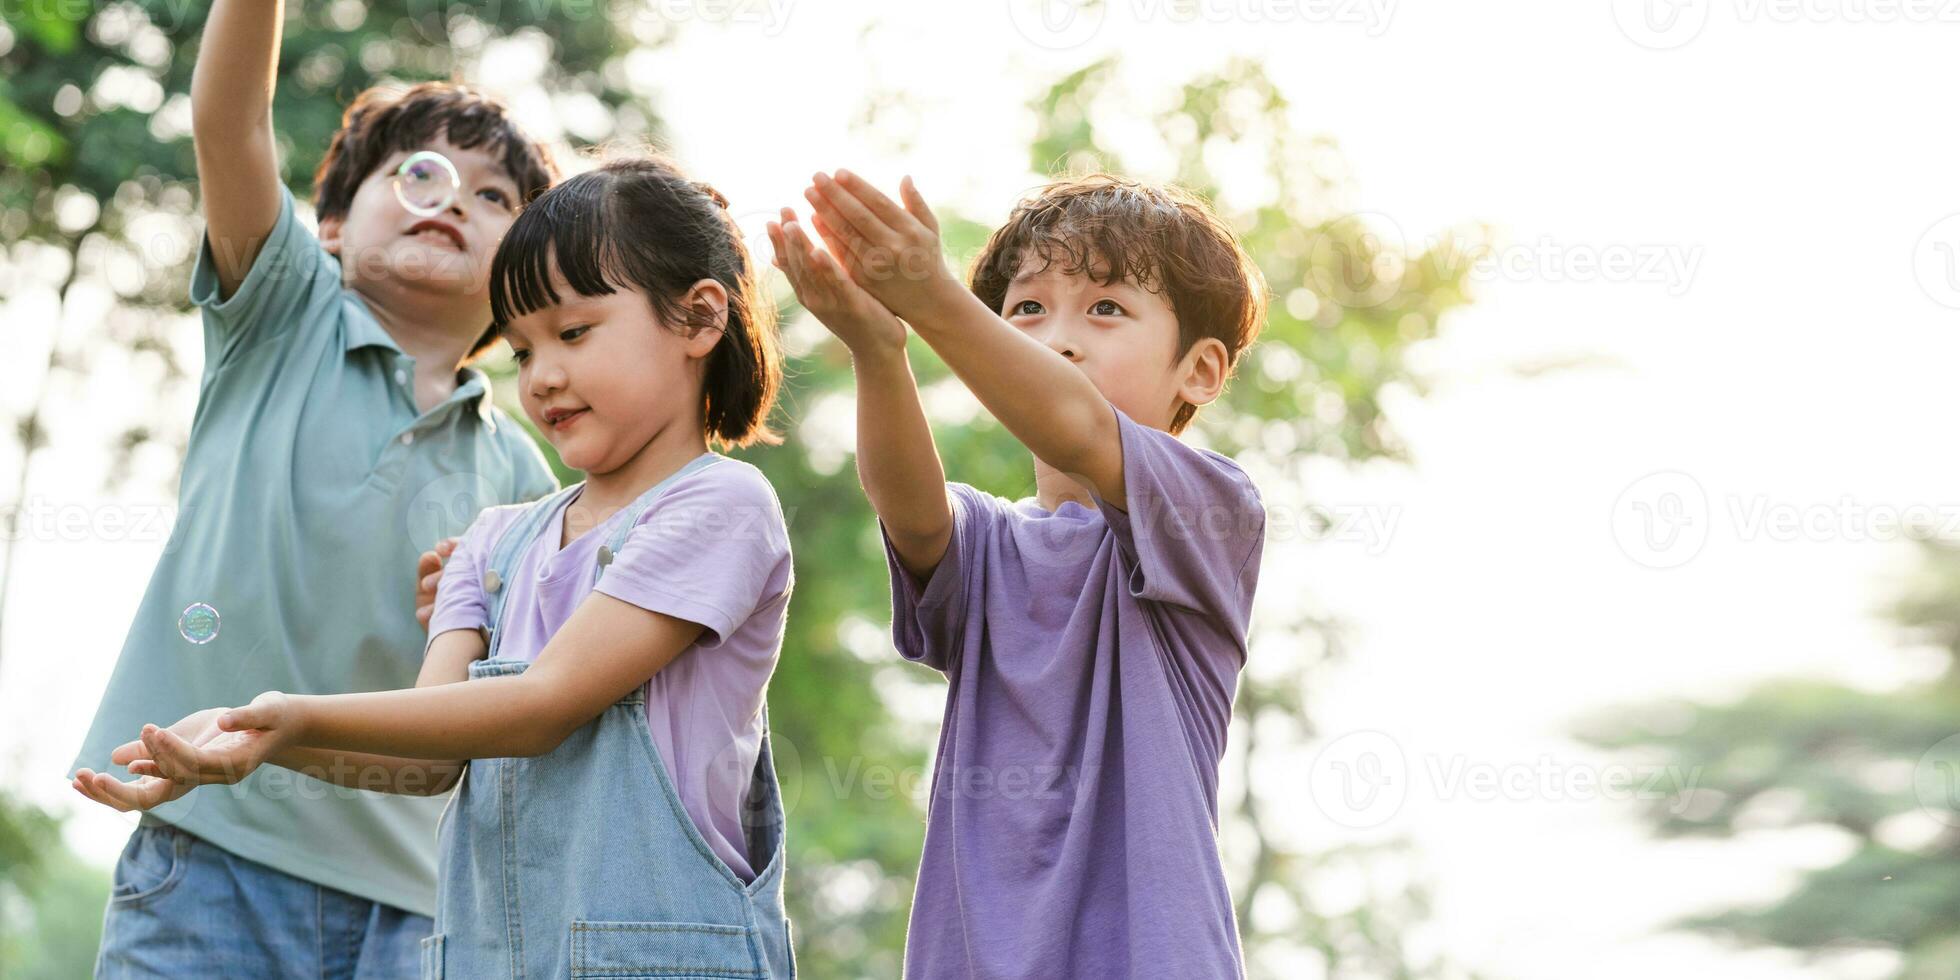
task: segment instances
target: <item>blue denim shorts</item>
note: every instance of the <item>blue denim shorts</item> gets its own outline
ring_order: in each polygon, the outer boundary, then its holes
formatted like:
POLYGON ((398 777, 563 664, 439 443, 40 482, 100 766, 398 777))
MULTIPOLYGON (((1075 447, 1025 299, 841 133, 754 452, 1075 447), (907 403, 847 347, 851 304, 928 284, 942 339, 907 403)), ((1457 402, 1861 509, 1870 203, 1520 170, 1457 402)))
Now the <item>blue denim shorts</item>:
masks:
POLYGON ((432 919, 300 879, 230 853, 182 830, 147 818, 131 836, 116 865, 95 972, 97 978, 200 978, 225 977, 384 980, 419 976, 419 942, 433 931, 432 919))

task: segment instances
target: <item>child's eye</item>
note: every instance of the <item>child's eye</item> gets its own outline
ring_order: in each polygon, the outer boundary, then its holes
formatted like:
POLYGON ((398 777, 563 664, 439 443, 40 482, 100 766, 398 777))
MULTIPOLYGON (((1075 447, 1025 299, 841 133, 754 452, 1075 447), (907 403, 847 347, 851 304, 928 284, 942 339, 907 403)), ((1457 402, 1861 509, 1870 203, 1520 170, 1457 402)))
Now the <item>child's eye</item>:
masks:
POLYGON ((512 202, 509 196, 502 189, 492 187, 483 189, 478 191, 479 196, 484 197, 506 210, 510 210, 512 202))
POLYGON ((1105 299, 1099 301, 1093 305, 1090 311, 1092 315, 1103 316, 1118 316, 1123 314, 1123 309, 1113 301, 1105 299))
POLYGON ((528 359, 529 351, 525 349, 518 349, 514 348, 512 352, 513 360, 517 363, 521 365, 528 359))
POLYGON ((1041 305, 1037 300, 1022 300, 1014 305, 1012 309, 1012 315, 1038 315, 1043 312, 1041 305))
POLYGON ((582 325, 569 328, 561 332, 559 336, 560 341, 570 342, 575 340, 591 329, 589 325, 582 325))

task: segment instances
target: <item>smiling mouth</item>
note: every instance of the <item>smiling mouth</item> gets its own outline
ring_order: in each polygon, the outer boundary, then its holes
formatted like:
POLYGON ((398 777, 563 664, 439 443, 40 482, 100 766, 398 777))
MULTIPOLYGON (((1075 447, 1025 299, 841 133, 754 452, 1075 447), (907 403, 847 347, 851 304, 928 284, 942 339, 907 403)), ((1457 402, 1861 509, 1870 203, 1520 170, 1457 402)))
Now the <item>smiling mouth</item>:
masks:
POLYGON ((582 409, 572 411, 547 414, 546 422, 549 427, 555 429, 563 428, 584 414, 589 410, 582 409))

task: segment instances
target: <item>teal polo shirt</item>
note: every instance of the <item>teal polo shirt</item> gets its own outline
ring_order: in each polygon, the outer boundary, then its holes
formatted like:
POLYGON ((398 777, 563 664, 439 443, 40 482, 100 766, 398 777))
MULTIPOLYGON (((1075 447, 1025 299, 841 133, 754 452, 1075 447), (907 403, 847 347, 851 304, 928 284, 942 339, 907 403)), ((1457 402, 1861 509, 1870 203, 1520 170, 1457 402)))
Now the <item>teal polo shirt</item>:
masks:
MULTIPOLYGON (((201 309, 206 360, 179 488, 179 512, 74 768, 115 772, 108 755, 150 721, 164 726, 205 707, 241 705, 263 691, 322 694, 414 687, 427 639, 413 611, 416 557, 442 536, 460 534, 482 507, 534 499, 557 488, 552 472, 521 426, 493 405, 486 376, 465 369, 451 398, 423 413, 413 398, 414 365, 356 295, 343 287, 341 266, 298 219, 288 192, 276 224, 238 291, 221 301, 208 240, 193 273, 191 299, 201 309)), ((341 788, 267 765, 236 786, 206 786, 152 813, 232 853, 307 880, 424 915, 434 914, 437 822, 447 797, 409 797, 341 788)))

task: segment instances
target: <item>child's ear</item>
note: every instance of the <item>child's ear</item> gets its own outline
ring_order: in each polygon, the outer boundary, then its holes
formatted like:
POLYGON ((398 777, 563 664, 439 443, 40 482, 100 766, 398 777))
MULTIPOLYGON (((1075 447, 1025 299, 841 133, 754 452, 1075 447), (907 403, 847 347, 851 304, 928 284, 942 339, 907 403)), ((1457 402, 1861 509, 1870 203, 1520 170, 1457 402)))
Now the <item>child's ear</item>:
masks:
POLYGON ((1178 397, 1184 402, 1201 407, 1215 401, 1221 394, 1230 371, 1229 352, 1222 341, 1212 336, 1198 340, 1181 360, 1178 369, 1180 375, 1178 397))
POLYGON ((334 218, 322 218, 318 221, 319 227, 318 238, 324 249, 338 258, 340 254, 341 244, 341 237, 344 219, 336 217, 334 218))
POLYGON ((689 324, 695 328, 687 336, 689 356, 705 357, 721 340, 728 323, 729 295, 725 286, 715 279, 703 279, 696 282, 682 299, 682 307, 686 312, 689 324))

